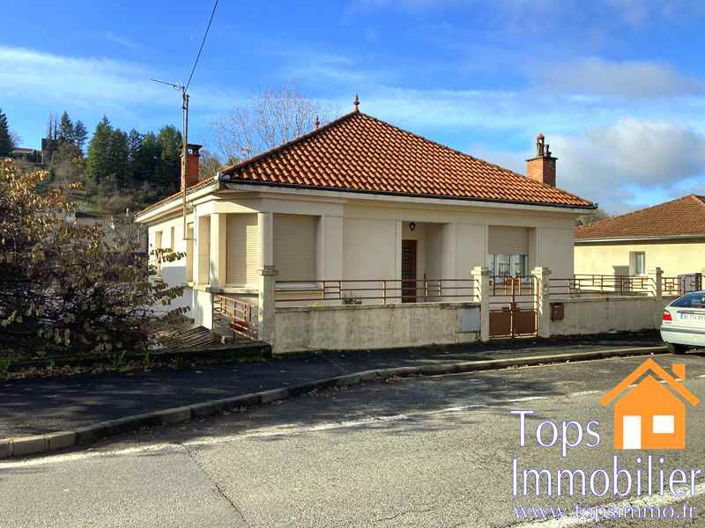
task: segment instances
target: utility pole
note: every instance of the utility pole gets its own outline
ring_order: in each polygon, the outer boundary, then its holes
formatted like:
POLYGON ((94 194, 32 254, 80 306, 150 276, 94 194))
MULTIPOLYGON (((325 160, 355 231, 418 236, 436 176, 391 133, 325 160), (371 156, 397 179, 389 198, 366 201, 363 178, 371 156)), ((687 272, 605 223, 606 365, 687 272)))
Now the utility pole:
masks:
POLYGON ((182 102, 183 120, 182 143, 181 168, 182 211, 182 219, 183 225, 182 232, 184 241, 188 240, 187 231, 187 205, 186 182, 188 139, 189 96, 185 87, 182 86, 182 102))
POLYGON ((180 180, 182 197, 182 221, 183 225, 182 232, 182 240, 188 240, 187 231, 187 203, 186 182, 188 143, 188 129, 189 107, 189 101, 190 97, 187 91, 187 87, 183 85, 155 79, 151 79, 152 81, 172 87, 181 91, 182 97, 182 116, 183 120, 182 127, 182 143, 180 180))

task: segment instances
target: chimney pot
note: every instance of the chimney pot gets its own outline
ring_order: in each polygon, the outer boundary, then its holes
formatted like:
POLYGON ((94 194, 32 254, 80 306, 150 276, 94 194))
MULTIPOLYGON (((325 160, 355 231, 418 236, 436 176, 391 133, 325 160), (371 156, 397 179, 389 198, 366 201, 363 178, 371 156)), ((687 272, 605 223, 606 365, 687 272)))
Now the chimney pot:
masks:
POLYGON ((187 144, 186 163, 186 170, 185 185, 187 189, 199 182, 199 162, 200 154, 199 152, 203 145, 193 144, 187 144))
POLYGON ((555 187, 556 185, 556 162, 557 158, 553 157, 547 144, 545 144, 545 138, 543 134, 539 133, 536 138, 536 157, 527 160, 527 172, 526 176, 530 179, 555 187))

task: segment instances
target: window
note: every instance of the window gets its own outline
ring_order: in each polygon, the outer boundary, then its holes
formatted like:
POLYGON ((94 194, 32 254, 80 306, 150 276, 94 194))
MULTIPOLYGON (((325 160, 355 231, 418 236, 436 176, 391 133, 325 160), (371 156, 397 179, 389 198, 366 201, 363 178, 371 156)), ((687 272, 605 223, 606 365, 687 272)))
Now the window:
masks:
POLYGON ((487 256, 487 266, 492 276, 524 276, 528 275, 528 255, 524 254, 491 254, 487 256))
POLYGON ((239 214, 229 214, 227 222, 227 262, 226 283, 234 285, 257 284, 258 280, 259 244, 257 214, 243 213, 239 214))
POLYGON ((643 252, 630 252, 630 275, 646 275, 645 253, 643 252))
POLYGON ((197 242, 196 240, 198 256, 198 283, 203 284, 208 284, 210 281, 210 217, 207 215, 198 217, 197 225, 198 233, 197 242))
POLYGON ((278 280, 286 281, 315 282, 317 217, 313 216, 284 214, 274 214, 274 263, 278 273, 278 280))

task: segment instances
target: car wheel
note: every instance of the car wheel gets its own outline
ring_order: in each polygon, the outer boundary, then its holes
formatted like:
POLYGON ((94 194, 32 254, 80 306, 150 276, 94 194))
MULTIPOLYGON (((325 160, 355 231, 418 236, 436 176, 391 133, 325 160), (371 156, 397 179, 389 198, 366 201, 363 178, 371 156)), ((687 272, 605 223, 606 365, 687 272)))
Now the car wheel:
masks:
POLYGON ((670 353, 677 354, 683 354, 687 351, 688 347, 685 345, 679 344, 667 343, 667 346, 670 353))

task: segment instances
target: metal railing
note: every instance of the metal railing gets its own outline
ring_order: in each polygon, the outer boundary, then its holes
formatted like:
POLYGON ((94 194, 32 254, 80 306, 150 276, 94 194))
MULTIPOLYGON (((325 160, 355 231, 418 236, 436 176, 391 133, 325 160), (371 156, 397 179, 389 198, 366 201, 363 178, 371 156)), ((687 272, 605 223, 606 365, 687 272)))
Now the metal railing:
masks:
POLYGON ((562 278, 549 278, 549 293, 553 296, 574 296, 597 295, 644 296, 655 295, 655 285, 653 277, 645 276, 626 276, 616 275, 578 274, 572 277, 562 278))
POLYGON ((685 274, 677 276, 662 277, 662 295, 671 297, 674 296, 681 296, 687 293, 697 291, 701 291, 703 287, 702 273, 694 273, 692 274, 685 274))
POLYGON ((474 279, 430 279, 425 277, 421 279, 365 279, 327 280, 308 283, 301 281, 276 281, 276 303, 307 303, 333 301, 340 301, 344 304, 360 304, 373 301, 385 304, 396 301, 407 302, 440 302, 446 299, 475 299, 478 287, 474 279))
POLYGON ((240 299, 223 295, 213 295, 213 317, 222 316, 227 318, 229 325, 233 332, 244 337, 253 339, 257 339, 258 335, 258 329, 257 306, 254 305, 240 299))

